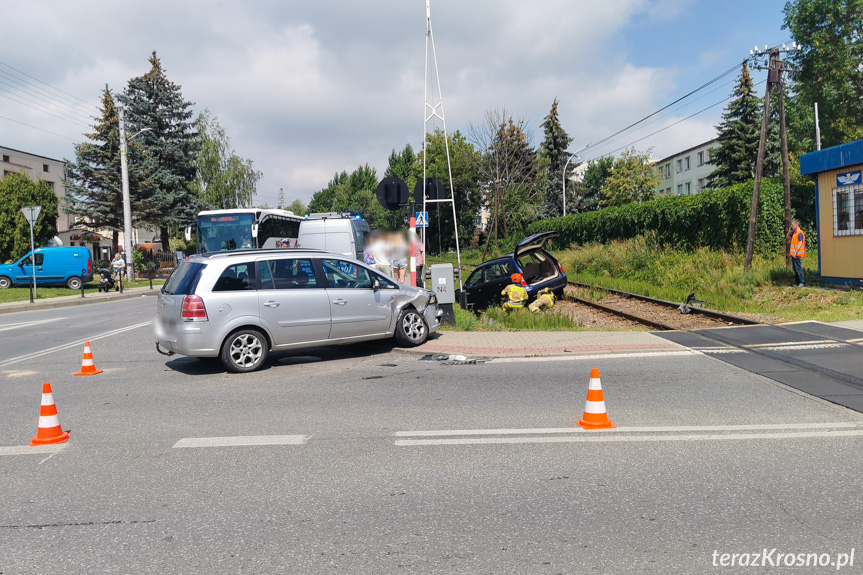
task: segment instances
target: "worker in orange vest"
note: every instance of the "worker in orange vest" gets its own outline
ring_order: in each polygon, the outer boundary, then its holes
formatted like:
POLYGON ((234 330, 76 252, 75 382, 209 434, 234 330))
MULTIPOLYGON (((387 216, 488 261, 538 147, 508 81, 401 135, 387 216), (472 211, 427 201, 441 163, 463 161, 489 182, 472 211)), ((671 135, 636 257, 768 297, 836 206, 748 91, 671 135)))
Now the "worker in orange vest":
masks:
POLYGON ((526 284, 523 279, 522 275, 518 273, 513 273, 511 277, 512 284, 506 286, 500 294, 508 299, 502 305, 503 309, 508 311, 512 309, 522 309, 529 297, 525 288, 526 284))
POLYGON ((790 241, 790 253, 792 264, 795 274, 797 287, 804 287, 805 283, 805 279, 802 264, 802 258, 807 255, 805 234, 800 227, 800 221, 795 219, 792 223, 791 228, 785 237, 790 241))

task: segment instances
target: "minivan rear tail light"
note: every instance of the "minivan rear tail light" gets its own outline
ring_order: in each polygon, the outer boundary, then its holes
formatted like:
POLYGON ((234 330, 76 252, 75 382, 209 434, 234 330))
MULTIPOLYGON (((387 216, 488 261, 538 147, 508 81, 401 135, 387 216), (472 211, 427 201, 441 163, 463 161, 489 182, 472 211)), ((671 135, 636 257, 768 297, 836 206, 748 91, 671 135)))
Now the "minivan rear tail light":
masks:
POLYGON ((555 258, 553 258, 559 269, 561 273, 564 273, 564 271, 559 261, 555 258))
POLYGON ((183 300, 182 307, 182 312, 181 316, 184 321, 204 321, 208 320, 203 300, 199 296, 193 295, 186 295, 183 300))
POLYGON ((88 275, 92 275, 92 260, 89 258, 88 257, 87 264, 87 273, 88 275))

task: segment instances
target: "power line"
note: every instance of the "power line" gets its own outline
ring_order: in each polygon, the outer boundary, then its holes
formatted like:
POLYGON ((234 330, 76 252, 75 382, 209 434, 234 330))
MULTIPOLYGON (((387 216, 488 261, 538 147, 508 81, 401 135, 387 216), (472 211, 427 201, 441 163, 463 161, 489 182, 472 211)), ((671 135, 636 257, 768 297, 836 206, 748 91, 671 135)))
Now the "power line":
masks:
POLYGON ((29 108, 78 126, 89 130, 91 127, 69 118, 57 115, 53 113, 12 97, 6 94, 0 93, 0 97, 5 98, 29 108))
MULTIPOLYGON (((736 82, 736 79, 729 82, 726 82, 688 102, 674 108, 668 110, 642 125, 639 129, 644 129, 672 115, 679 110, 690 106, 694 103, 736 82)), ((594 157, 600 157, 604 155, 596 152, 596 148, 592 145, 591 148, 594 153, 594 157)), ((616 137, 607 141, 607 145, 620 139, 620 137, 616 137)))
MULTIPOLYGON (((724 103, 737 96, 733 93, 732 95, 721 100, 671 124, 653 132, 641 138, 635 140, 627 144, 609 152, 594 157, 586 161, 590 161, 603 156, 608 156, 627 148, 641 141, 677 125, 719 105, 724 103)), ((763 83, 767 80, 763 80, 753 85, 753 88, 763 83)))
POLYGON ((59 89, 51 85, 12 66, 4 62, 0 61, 0 65, 4 66, 15 71, 52 89, 56 91, 72 98, 89 106, 93 106, 93 104, 77 97, 69 93, 59 89))
POLYGON ((0 83, 26 94, 31 97, 50 100, 52 105, 56 105, 65 108, 68 112, 85 117, 89 119, 91 114, 89 114, 95 110, 91 107, 86 110, 83 109, 80 104, 70 104, 71 100, 64 100, 56 97, 46 90, 36 85, 22 80, 0 69, 0 83), (13 86, 9 81, 14 82, 18 86, 13 86))
POLYGON ((3 119, 12 122, 47 133, 67 139, 74 142, 78 141, 73 138, 54 132, 24 123, 4 116, 0 116, 0 119, 3 119))

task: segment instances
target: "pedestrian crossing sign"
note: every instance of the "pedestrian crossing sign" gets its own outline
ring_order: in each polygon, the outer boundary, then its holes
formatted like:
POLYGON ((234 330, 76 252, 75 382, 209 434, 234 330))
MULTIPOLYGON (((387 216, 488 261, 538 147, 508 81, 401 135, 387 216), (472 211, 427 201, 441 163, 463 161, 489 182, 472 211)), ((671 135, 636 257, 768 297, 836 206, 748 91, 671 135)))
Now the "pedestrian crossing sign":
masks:
POLYGON ((424 228, 428 227, 428 212, 416 212, 416 222, 415 224, 416 228, 424 228))

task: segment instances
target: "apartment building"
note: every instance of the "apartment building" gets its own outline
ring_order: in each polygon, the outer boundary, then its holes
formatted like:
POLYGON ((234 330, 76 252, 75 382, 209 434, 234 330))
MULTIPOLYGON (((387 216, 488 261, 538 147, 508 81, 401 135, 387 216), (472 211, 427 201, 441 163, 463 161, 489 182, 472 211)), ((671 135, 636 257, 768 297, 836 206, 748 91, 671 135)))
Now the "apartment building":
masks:
POLYGON ((710 176, 715 167, 711 162, 711 151, 719 146, 718 139, 714 139, 662 159, 655 164, 661 179, 655 190, 658 195, 687 195, 699 193, 708 185, 711 180, 710 176))

